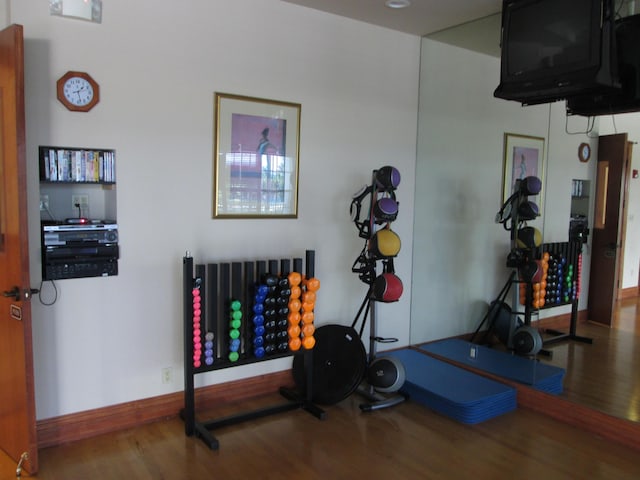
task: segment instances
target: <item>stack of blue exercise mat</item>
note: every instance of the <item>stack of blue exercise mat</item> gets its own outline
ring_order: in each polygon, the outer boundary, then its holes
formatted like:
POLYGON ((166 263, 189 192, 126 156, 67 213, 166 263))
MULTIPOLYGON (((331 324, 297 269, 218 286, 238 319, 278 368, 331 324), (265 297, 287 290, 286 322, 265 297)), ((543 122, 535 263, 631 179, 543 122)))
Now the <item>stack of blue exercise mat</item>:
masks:
POLYGON ((481 376, 437 359, 413 349, 404 349, 385 353, 399 359, 405 367, 406 379, 402 391, 410 396, 411 400, 424 405, 442 414, 466 424, 475 424, 514 410, 517 406, 515 389, 506 385, 481 376))
POLYGON ((475 424, 517 409, 516 389, 508 385, 488 378, 442 360, 447 359, 510 380, 529 385, 536 389, 549 393, 558 394, 562 392, 562 383, 565 371, 560 368, 543 364, 537 360, 516 356, 506 352, 456 339, 449 339, 384 353, 400 360, 405 368, 406 380, 401 390, 413 400, 465 424, 475 424))
POLYGON ((514 355, 508 352, 498 350, 485 346, 477 345, 458 339, 448 339, 419 345, 417 348, 421 351, 439 356, 509 380, 528 385, 535 389, 552 394, 560 394, 563 390, 564 369, 554 366, 545 364, 537 360, 514 355))

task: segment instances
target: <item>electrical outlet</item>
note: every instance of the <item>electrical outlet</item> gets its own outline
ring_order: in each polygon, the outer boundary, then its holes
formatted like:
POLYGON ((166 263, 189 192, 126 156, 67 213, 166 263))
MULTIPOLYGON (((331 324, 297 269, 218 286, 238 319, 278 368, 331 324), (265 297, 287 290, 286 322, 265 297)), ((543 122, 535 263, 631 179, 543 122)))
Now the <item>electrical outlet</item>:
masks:
POLYGON ((76 211, 77 207, 81 209, 82 213, 85 213, 89 206, 89 196, 85 194, 80 195, 72 195, 71 204, 73 210, 76 211))
POLYGON ((162 383, 164 384, 168 384, 172 382, 172 367, 166 367, 161 370, 162 383))
POLYGON ((48 211, 49 209, 49 196, 47 195, 41 194, 40 197, 40 211, 48 211))

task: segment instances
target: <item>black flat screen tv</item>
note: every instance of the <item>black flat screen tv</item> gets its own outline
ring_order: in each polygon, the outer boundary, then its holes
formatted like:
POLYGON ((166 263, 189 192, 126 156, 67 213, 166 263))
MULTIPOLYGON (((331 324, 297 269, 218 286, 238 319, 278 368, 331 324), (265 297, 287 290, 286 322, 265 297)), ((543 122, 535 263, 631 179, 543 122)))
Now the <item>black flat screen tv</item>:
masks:
POLYGON ((613 28, 613 0, 504 0, 502 12, 501 51, 501 68, 500 83, 494 93, 494 97, 521 102, 525 105, 553 102, 590 91, 619 88, 615 55, 613 28))
POLYGON ((594 116, 634 112, 640 111, 640 14, 617 19, 615 25, 615 30, 619 77, 621 85, 621 89, 614 92, 608 90, 581 95, 567 99, 567 114, 572 115, 594 116))

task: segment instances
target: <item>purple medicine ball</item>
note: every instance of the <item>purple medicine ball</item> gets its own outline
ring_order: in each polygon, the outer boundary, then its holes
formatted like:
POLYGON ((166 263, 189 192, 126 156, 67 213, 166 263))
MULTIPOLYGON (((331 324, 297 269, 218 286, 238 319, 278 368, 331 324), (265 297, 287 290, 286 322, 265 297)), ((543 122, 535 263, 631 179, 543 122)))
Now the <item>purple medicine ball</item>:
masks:
POLYGON ((374 215, 377 222, 391 222, 395 220, 397 216, 398 212, 398 204, 394 199, 387 197, 379 199, 374 206, 374 215))
POLYGON ((537 177, 533 176, 529 176, 521 180, 519 188, 521 193, 525 195, 537 195, 541 191, 542 185, 542 181, 537 177))
POLYGON ((395 189, 399 186, 401 178, 400 173, 395 167, 389 166, 385 166, 376 171, 376 180, 379 187, 386 189, 395 189))

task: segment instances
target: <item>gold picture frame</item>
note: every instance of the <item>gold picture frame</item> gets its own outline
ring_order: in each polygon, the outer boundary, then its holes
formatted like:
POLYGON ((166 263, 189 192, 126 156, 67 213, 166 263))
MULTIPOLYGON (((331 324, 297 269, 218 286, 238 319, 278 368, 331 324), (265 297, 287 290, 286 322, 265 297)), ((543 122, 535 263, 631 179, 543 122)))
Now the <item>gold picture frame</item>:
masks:
POLYGON ((297 218, 299 163, 299 148, 301 104, 216 92, 214 96, 214 175, 213 218, 297 218))
MULTIPOLYGON (((503 184, 502 189, 502 205, 506 202, 513 192, 517 180, 530 176, 534 176, 539 178, 544 187, 544 156, 545 140, 543 137, 539 137, 509 133, 504 133, 504 140, 503 184)), ((542 212, 543 191, 542 189, 535 199, 535 202, 538 206, 540 212, 542 212)))

